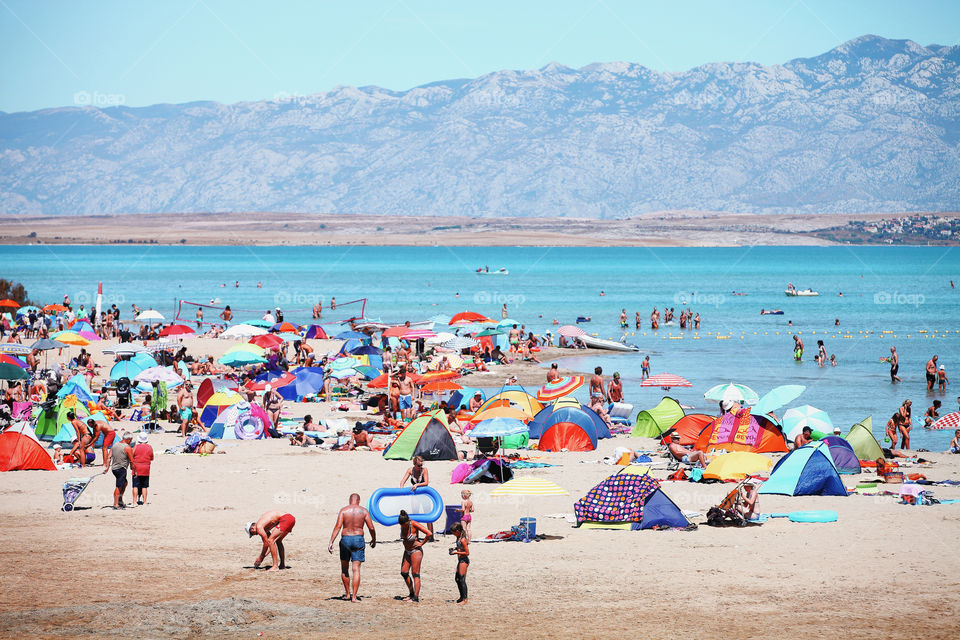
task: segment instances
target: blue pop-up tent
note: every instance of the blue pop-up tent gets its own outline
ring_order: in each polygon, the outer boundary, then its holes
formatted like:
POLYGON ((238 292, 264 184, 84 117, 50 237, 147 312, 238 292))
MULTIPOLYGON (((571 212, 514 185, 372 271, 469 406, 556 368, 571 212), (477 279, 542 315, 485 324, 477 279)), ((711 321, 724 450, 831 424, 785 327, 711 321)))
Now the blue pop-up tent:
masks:
POLYGON ((771 472, 769 479, 761 487, 758 493, 795 496, 804 495, 827 495, 846 496, 847 491, 829 454, 828 445, 819 442, 806 445, 793 451, 779 460, 771 472))

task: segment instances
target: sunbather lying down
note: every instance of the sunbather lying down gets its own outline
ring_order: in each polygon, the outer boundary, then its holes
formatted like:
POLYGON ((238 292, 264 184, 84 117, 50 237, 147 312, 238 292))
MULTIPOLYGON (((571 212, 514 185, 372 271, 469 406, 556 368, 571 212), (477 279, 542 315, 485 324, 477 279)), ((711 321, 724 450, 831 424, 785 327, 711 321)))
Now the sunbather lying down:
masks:
POLYGON ((672 457, 681 463, 705 467, 707 463, 706 455, 704 452, 680 445, 677 441, 679 438, 678 434, 673 434, 673 441, 668 444, 668 449, 672 457))

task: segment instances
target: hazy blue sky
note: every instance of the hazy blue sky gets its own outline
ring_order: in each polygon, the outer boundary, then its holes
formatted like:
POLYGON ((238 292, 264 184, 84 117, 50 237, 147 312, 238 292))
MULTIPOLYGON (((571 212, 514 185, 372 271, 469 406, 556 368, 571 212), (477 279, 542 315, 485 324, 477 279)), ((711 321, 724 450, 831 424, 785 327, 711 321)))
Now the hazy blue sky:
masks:
POLYGON ((596 61, 630 60, 659 70, 683 70, 706 62, 750 60, 770 64, 816 55, 854 37, 868 33, 932 44, 960 43, 960 1, 763 0, 686 2, 623 0, 473 2, 398 0, 351 2, 242 2, 238 0, 90 1, 0 0, 0 110, 9 112, 72 104, 86 99, 102 106, 118 102, 134 105, 211 99, 226 102, 271 98, 280 94, 304 95, 328 90, 337 85, 376 85, 401 90, 436 80, 477 76, 494 70, 538 68, 553 60, 575 68, 596 61))

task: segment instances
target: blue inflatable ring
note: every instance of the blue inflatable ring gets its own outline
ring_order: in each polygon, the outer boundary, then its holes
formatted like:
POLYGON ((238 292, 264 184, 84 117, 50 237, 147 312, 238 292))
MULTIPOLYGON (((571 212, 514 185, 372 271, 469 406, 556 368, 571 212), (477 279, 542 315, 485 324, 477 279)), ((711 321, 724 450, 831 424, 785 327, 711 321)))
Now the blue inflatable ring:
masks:
POLYGON ((838 520, 838 515, 835 511, 824 510, 820 511, 800 511, 790 512, 788 516, 790 521, 794 522, 811 523, 819 523, 834 522, 838 520))
POLYGON ((372 519, 379 524, 386 526, 398 525, 399 510, 406 510, 411 520, 422 523, 431 523, 436 521, 444 514, 444 506, 442 497, 433 487, 421 487, 414 491, 409 488, 380 488, 375 490, 369 499, 367 507, 372 519))

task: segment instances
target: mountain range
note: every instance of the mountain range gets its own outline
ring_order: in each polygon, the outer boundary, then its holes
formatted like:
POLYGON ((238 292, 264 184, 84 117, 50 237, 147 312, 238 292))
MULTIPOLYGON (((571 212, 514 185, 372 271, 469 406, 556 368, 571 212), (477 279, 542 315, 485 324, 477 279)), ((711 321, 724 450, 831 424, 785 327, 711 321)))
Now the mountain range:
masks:
POLYGON ((862 36, 816 57, 769 66, 748 62, 707 64, 682 72, 660 72, 628 62, 596 63, 575 70, 555 63, 533 71, 499 71, 476 78, 441 81, 404 91, 345 86, 323 93, 233 104, 198 102, 133 108, 82 106, 0 114, 0 214, 74 214, 263 211, 424 215, 621 218, 665 209, 759 213, 838 213, 960 210, 960 46, 920 45, 911 41, 862 36))

